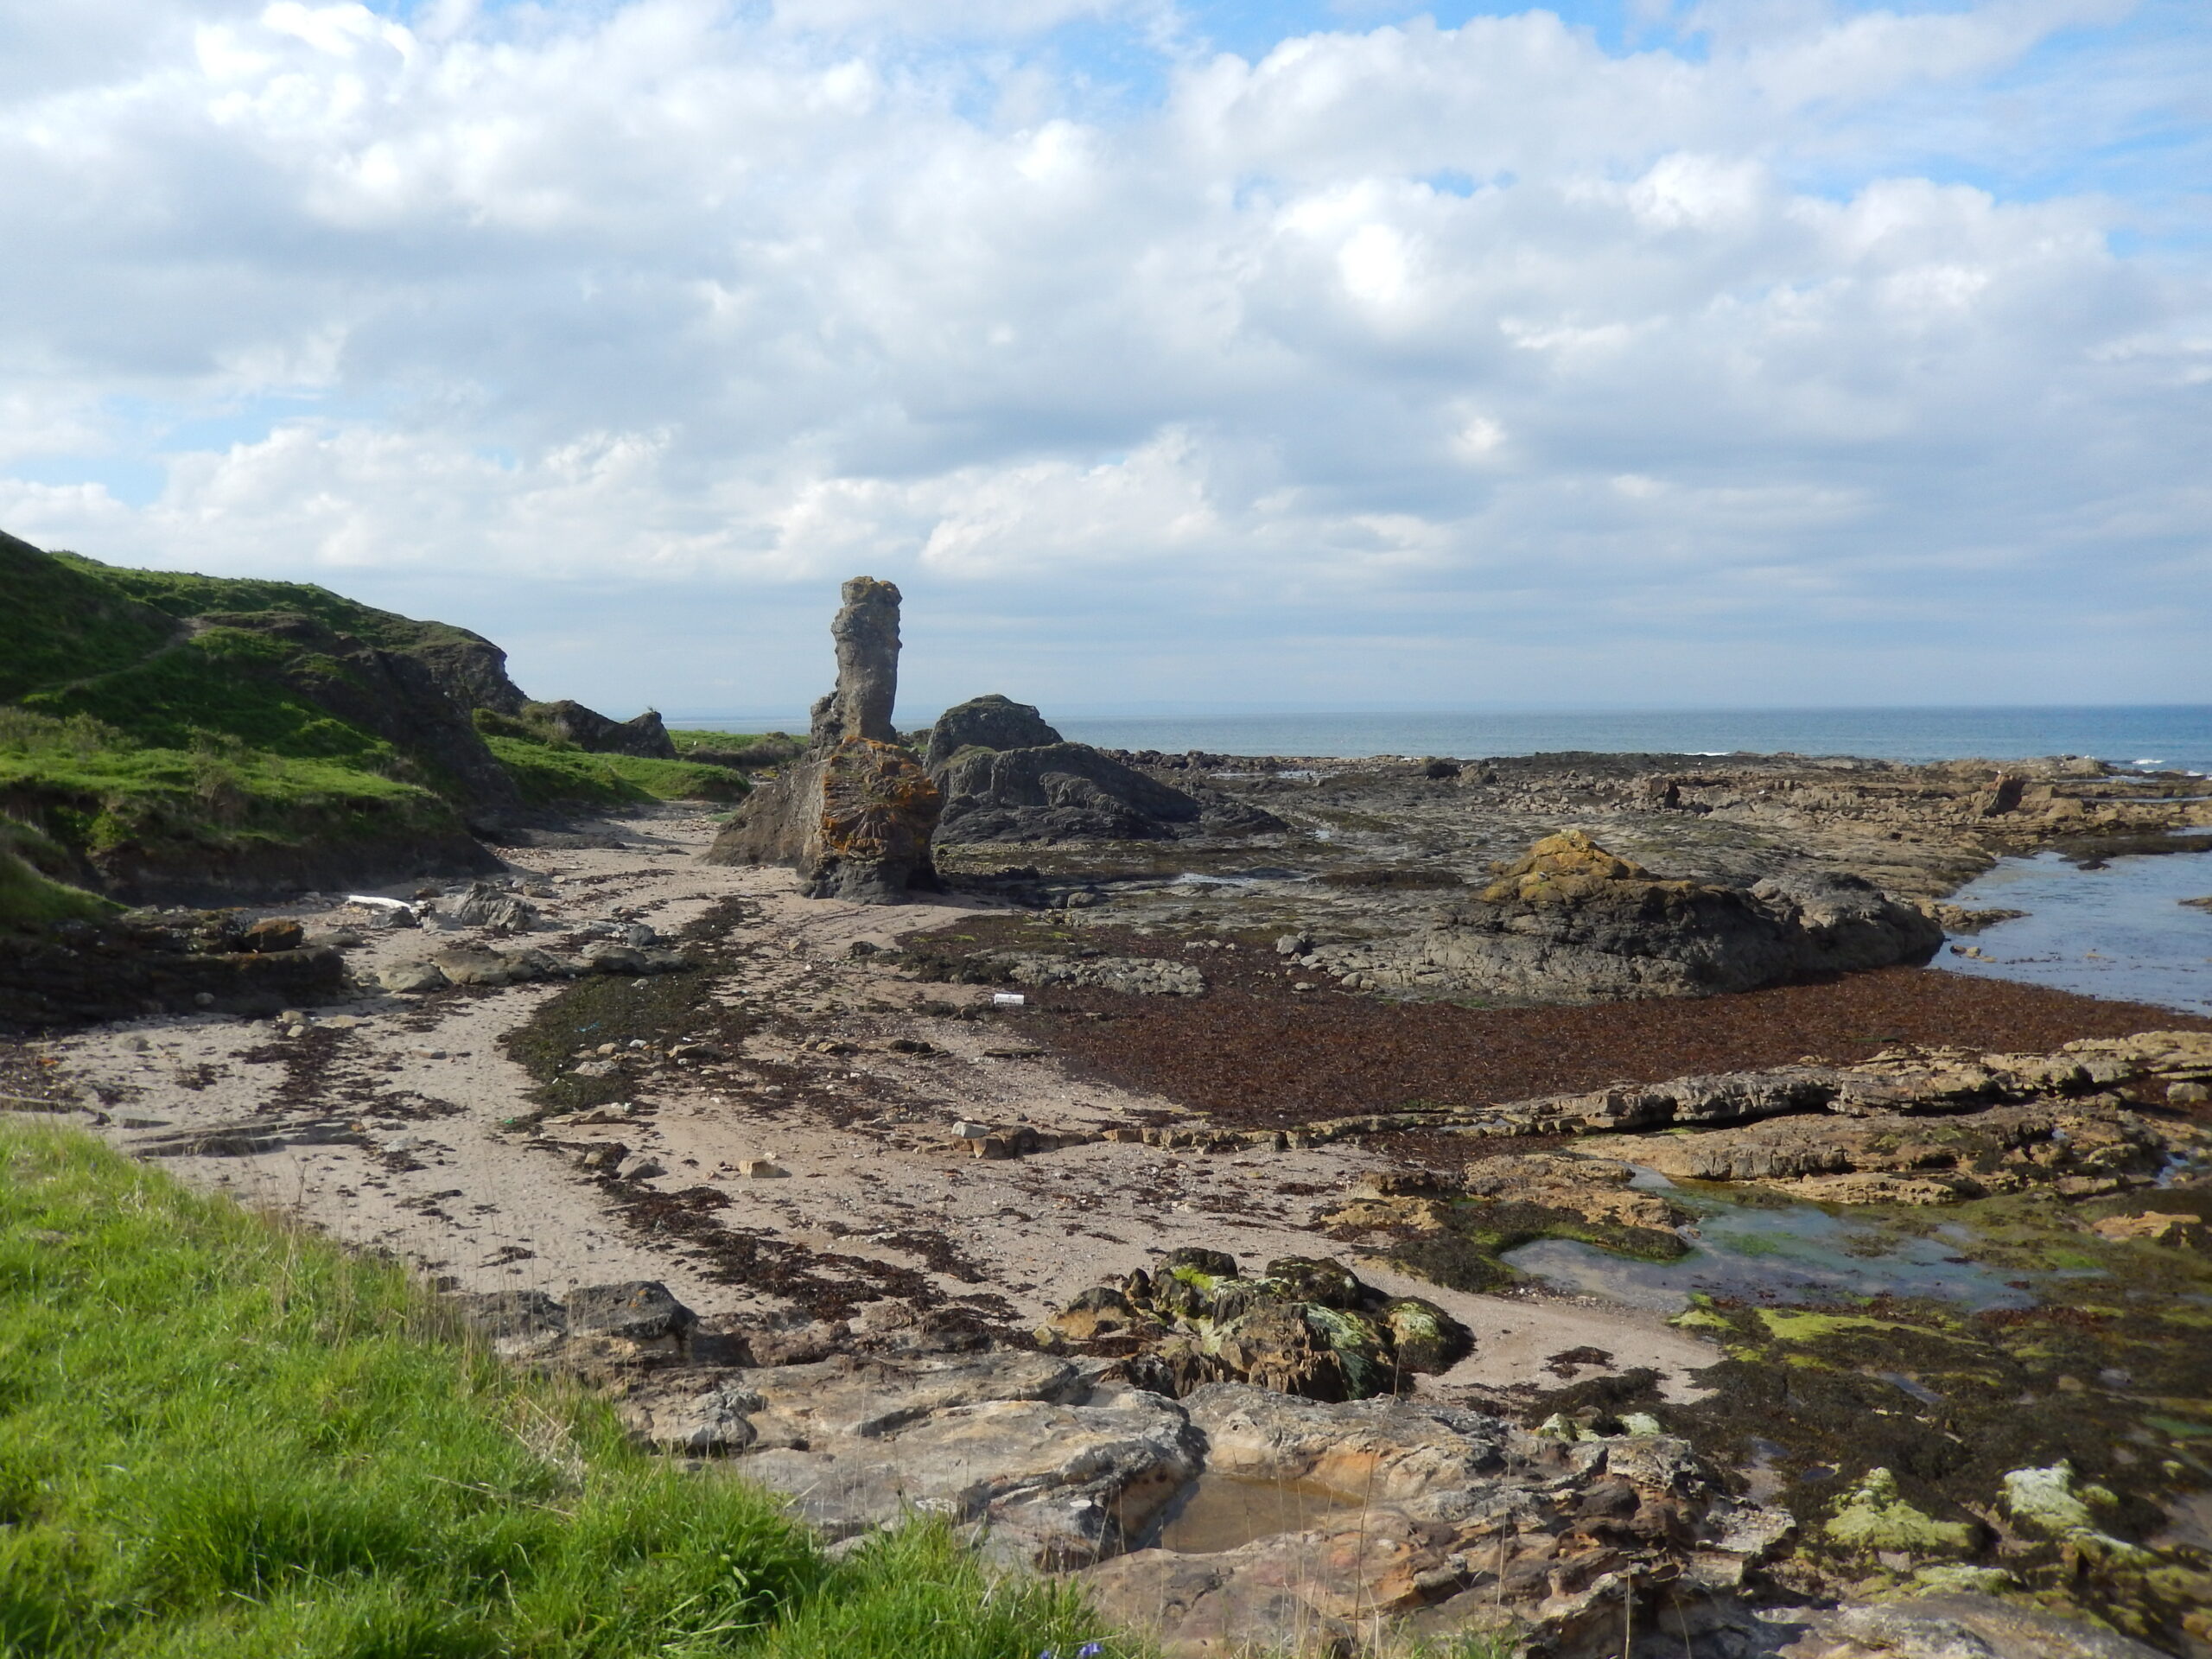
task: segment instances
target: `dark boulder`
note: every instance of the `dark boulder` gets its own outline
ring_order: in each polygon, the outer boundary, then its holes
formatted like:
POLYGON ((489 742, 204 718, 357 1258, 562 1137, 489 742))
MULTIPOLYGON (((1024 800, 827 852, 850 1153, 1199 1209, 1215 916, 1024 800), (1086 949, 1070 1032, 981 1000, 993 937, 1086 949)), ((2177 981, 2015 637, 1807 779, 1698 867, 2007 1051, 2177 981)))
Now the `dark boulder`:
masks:
POLYGON ((924 761, 933 773, 964 749, 976 747, 995 750, 1014 750, 1058 745, 1065 741, 1060 734, 1043 719, 1037 707, 1015 702, 1001 695, 990 693, 946 709, 931 730, 924 761))
POLYGON ((1660 877, 1601 847, 1582 831, 1572 830, 1539 841, 1522 859, 1503 866, 1472 902, 1441 910, 1432 926, 1370 942, 1322 949, 1317 966, 1359 988, 1468 992, 1554 1001, 1724 994, 1929 958, 1942 942, 1938 924, 1856 876, 1834 872, 1805 873, 1741 887, 1660 877))
POLYGON ((1008 751, 969 747, 935 773, 946 805, 938 834, 947 842, 1166 839, 1199 823, 1204 810, 1193 797, 1157 781, 1090 746, 1058 742, 1008 751))
POLYGON ((650 709, 627 721, 617 721, 570 699, 527 705, 524 715, 550 731, 552 735, 588 753, 610 753, 649 759, 676 760, 678 754, 658 713, 650 709))
POLYGON ((1166 840, 1195 836, 1263 834, 1285 828, 1274 816, 1202 787, 1186 791, 1162 783, 1115 756, 1087 745, 1061 741, 1033 747, 997 750, 972 746, 963 749, 933 772, 945 804, 938 836, 948 842, 1166 840))
POLYGON ((570 1291, 564 1302, 568 1328, 574 1333, 601 1335, 642 1342, 686 1338, 698 1321, 696 1313, 680 1303, 661 1282, 640 1281, 579 1287, 570 1291))

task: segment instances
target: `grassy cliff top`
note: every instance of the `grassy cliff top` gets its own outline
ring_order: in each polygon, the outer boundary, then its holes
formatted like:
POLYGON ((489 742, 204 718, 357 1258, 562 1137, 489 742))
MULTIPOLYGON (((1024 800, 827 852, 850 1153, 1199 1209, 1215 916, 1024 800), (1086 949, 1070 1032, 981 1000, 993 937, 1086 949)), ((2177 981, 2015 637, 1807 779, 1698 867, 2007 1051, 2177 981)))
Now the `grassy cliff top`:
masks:
POLYGON ((16 701, 35 691, 70 685, 131 667, 182 638, 187 618, 287 613, 315 618, 337 632, 386 649, 414 649, 442 644, 489 644, 474 632, 439 622, 417 620, 359 603, 315 585, 116 567, 69 552, 48 553, 0 531, 0 702, 16 701))

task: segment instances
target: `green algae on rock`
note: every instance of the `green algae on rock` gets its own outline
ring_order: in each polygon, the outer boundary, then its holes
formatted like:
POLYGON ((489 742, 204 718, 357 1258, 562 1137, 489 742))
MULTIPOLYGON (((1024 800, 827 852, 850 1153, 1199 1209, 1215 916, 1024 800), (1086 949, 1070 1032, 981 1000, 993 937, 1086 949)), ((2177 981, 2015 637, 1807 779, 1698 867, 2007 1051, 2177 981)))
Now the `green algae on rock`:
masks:
POLYGON ((1886 1551, 1964 1553, 1976 1541, 1976 1529, 1968 1522, 1941 1521, 1911 1505, 1900 1494, 1894 1474, 1886 1467, 1875 1467, 1840 1501, 1821 1530, 1828 1538, 1844 1546, 1870 1553, 1886 1551))
POLYGON ((1155 1269, 1084 1291, 1035 1332, 1041 1345, 1120 1357, 1131 1377, 1178 1395, 1212 1382, 1244 1382, 1322 1402, 1355 1400, 1402 1392, 1415 1374, 1442 1372, 1472 1350, 1472 1337, 1443 1309, 1419 1298, 1388 1298, 1336 1262, 1302 1257, 1277 1258, 1259 1274, 1240 1274, 1235 1258, 1222 1252, 1186 1247, 1170 1253, 1155 1269))

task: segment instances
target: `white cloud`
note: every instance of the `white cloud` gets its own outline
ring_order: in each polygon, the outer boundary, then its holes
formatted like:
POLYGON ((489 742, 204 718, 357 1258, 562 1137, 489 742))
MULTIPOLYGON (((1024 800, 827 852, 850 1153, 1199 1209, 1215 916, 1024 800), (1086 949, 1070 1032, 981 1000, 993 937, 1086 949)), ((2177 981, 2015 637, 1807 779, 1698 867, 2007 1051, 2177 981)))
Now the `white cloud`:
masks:
MULTIPOLYGON (((0 524, 104 556, 318 576, 417 610, 466 601, 473 626, 568 641, 521 594, 625 588, 604 616, 820 605, 829 582, 865 565, 974 632, 984 680, 1019 638, 1065 696, 1145 641, 1160 672, 1262 698, 1372 675, 1377 695, 1440 701, 1503 693, 1541 642, 1626 696, 1660 664, 1725 687, 1712 619, 1726 618, 1750 696, 1771 654, 1829 664, 1835 696, 1907 696, 1956 645, 1897 643, 1947 609, 1989 619, 1982 635, 2050 653, 2082 629, 2137 629, 2122 660, 2063 682, 1986 648, 1999 681, 2044 694, 2206 695, 2206 668, 2141 620, 2212 599, 2200 461, 2212 440, 2212 288, 2201 251, 2114 251, 2133 209, 2107 193, 1953 182, 1997 167, 2003 134, 1956 119, 2056 35, 2117 18, 2104 0, 2011 0, 1913 13, 1745 3, 1700 8, 1705 50, 1609 53, 1546 12, 1307 35, 1254 60, 1192 53, 1205 22, 1157 5, 1037 0, 936 10, 854 1, 758 11, 674 0, 491 10, 449 0, 395 17, 362 6, 144 0, 87 17, 144 43, 99 75, 63 23, 39 23, 50 79, 0 75, 0 223, 38 256, 0 264, 0 524), (1165 91, 1115 100, 1060 25, 1152 57, 1165 91), (1931 85, 1948 103, 1914 166, 1909 130, 1931 85), (160 469, 149 499, 99 484, 115 465, 160 469), (1287 639, 1341 640, 1325 671, 1287 639)), ((575 693, 695 705, 732 675, 706 645, 613 667, 547 643, 575 693)), ((738 702, 797 703, 821 665, 776 648, 761 671, 807 677, 738 702)))

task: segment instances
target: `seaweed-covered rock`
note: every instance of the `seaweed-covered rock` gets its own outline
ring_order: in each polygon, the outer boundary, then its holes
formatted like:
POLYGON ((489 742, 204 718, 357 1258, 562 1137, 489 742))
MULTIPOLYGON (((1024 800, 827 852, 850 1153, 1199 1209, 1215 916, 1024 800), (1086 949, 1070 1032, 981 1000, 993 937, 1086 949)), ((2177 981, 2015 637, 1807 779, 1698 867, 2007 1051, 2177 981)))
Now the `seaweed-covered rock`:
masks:
POLYGON ((1221 1380, 1246 1382, 1279 1392, 1323 1400, 1359 1399, 1402 1390, 1414 1373, 1445 1371, 1472 1350, 1472 1335, 1442 1310, 1417 1298, 1388 1298, 1336 1262, 1302 1257, 1278 1258, 1262 1274, 1246 1277, 1227 1253, 1188 1247, 1171 1253, 1150 1274, 1141 1270, 1116 1283, 1084 1291, 1037 1332, 1042 1343, 1143 1359, 1142 1371, 1178 1394, 1221 1380))

